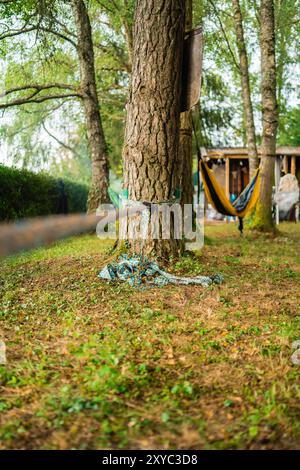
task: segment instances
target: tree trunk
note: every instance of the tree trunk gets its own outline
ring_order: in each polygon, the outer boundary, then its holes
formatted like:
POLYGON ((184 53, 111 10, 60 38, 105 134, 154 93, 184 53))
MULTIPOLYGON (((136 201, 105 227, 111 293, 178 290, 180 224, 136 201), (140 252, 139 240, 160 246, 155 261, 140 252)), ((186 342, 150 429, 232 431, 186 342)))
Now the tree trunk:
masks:
POLYGON ((126 10, 127 15, 126 13, 122 18, 122 20, 125 32, 125 36, 127 45, 128 57, 128 64, 127 69, 130 74, 132 70, 132 65, 133 45, 133 36, 132 23, 129 18, 128 11, 129 7, 128 0, 124 0, 124 6, 126 10))
POLYGON ((259 200, 257 204, 255 216, 252 227, 264 231, 272 230, 274 227, 274 222, 272 216, 272 187, 274 175, 274 167, 276 152, 276 136, 278 124, 278 111, 276 95, 276 71, 275 48, 275 31, 274 8, 274 0, 261 0, 260 15, 261 30, 260 35, 261 59, 262 83, 262 111, 263 127, 262 144, 261 167, 261 182, 259 200))
POLYGON ((100 203, 108 202, 108 188, 109 176, 107 150, 100 114, 100 108, 97 93, 94 58, 92 34, 90 21, 87 9, 83 0, 72 0, 72 4, 76 25, 78 41, 77 49, 80 67, 81 90, 83 95, 83 100, 86 119, 87 133, 91 156, 92 168, 92 181, 88 199, 88 212, 95 212, 100 203))
MULTIPOLYGON (((180 114, 180 134, 179 157, 179 170, 181 175, 181 200, 182 206, 193 203, 193 194, 194 190, 193 183, 193 173, 192 150, 192 133, 191 112, 187 111, 180 114)), ((190 31, 192 28, 192 0, 185 0, 185 31, 190 31)))
POLYGON ((258 167, 258 157, 257 153, 255 129, 251 96, 249 73, 248 59, 244 35, 242 15, 239 0, 232 0, 237 46, 239 54, 239 65, 241 77, 242 93, 246 128, 247 142, 249 161, 249 166, 250 177, 251 179, 258 167))
MULTIPOLYGON (((180 106, 181 76, 184 24, 184 0, 137 0, 134 27, 134 42, 131 86, 127 108, 127 116, 123 154, 124 170, 124 186, 128 191, 128 199, 136 201, 160 202, 172 199, 174 189, 178 186, 179 182, 177 165, 178 161, 180 106)), ((177 255, 182 243, 172 237, 167 240, 153 240, 149 237, 145 240, 129 240, 132 251, 155 255, 166 258, 171 255, 177 255)))

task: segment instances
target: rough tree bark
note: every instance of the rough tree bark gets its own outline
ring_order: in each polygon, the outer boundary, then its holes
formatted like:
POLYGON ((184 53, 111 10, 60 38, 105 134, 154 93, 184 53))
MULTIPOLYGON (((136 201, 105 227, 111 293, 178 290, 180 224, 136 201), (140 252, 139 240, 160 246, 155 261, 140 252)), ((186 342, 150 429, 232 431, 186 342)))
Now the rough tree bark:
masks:
MULTIPOLYGON (((176 164, 178 159, 180 108, 181 74, 184 25, 184 0, 137 0, 134 25, 134 39, 132 77, 128 103, 124 147, 123 151, 124 173, 124 186, 128 191, 129 200, 159 202, 168 200, 172 197, 174 188, 179 184, 176 164)), ((171 238, 167 240, 154 240, 148 239, 141 241, 130 240, 132 250, 136 252, 151 253, 166 258, 170 255, 177 255, 181 245, 180 241, 171 238)))
POLYGON ((253 228, 265 231, 272 230, 274 226, 272 215, 272 188, 274 173, 274 167, 276 151, 276 138, 278 123, 278 109, 276 95, 276 71, 275 48, 275 35, 274 0, 261 0, 260 13, 260 22, 261 26, 260 35, 261 61, 262 83, 261 87, 262 101, 262 111, 263 127, 262 144, 261 167, 261 182, 259 200, 257 204, 253 224, 253 228))
POLYGON ((101 203, 108 201, 108 189, 109 175, 107 149, 101 119, 99 102, 97 94, 92 34, 90 21, 87 9, 83 0, 72 0, 72 4, 76 25, 78 41, 77 48, 80 67, 81 90, 83 98, 87 129, 87 135, 90 149, 92 166, 92 181, 88 199, 88 212, 94 212, 101 203))
MULTIPOLYGON (((187 111, 180 114, 180 134, 179 157, 180 164, 179 169, 181 175, 181 182, 180 186, 182 191, 181 200, 182 205, 187 204, 193 204, 193 193, 194 189, 193 184, 193 175, 192 152, 192 131, 191 112, 187 111)), ((185 31, 190 31, 192 28, 192 0, 185 0, 185 31)))
POLYGON ((255 129, 251 96, 248 58, 245 41, 244 34, 242 14, 239 0, 232 0, 236 36, 236 40, 239 56, 239 66, 241 77, 242 93, 246 128, 247 142, 249 161, 249 165, 250 179, 253 175, 258 167, 258 157, 257 153, 255 129))

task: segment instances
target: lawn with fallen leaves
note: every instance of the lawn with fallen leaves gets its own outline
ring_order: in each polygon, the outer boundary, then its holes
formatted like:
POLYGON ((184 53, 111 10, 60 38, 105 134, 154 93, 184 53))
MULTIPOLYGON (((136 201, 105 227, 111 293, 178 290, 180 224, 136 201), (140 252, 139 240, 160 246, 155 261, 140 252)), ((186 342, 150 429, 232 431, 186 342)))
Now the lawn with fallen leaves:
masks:
POLYGON ((125 284, 112 284, 101 280, 96 276, 107 260, 111 242, 104 242, 92 235, 77 237, 56 244, 51 247, 19 255, 1 262, 0 283, 0 339, 6 343, 7 364, 0 365, 0 449, 295 449, 300 447, 300 366, 291 361, 293 341, 300 339, 300 224, 285 223, 280 226, 280 233, 275 237, 247 233, 240 237, 234 223, 207 227, 205 245, 201 252, 183 257, 169 268, 176 274, 188 275, 222 273, 224 277, 223 285, 204 288, 197 286, 168 286, 139 291, 125 284))

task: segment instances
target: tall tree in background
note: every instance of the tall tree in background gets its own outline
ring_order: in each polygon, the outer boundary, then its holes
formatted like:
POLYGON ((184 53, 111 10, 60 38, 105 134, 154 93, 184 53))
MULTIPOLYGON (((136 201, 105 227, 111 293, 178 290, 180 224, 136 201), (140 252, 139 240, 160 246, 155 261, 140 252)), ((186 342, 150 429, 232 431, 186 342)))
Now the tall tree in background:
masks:
POLYGON ((249 161, 249 165, 250 179, 253 175, 258 167, 258 159, 256 141, 256 137, 252 103, 251 94, 249 72, 248 56, 247 53, 244 35, 243 21, 241 9, 239 0, 232 0, 237 47, 239 55, 239 64, 241 79, 243 103, 245 119, 245 125, 247 138, 247 142, 249 161))
MULTIPOLYGON (((43 2, 8 2, 4 10, 4 18, 10 20, 15 18, 16 26, 5 25, 5 30, 0 35, 0 41, 6 43, 15 37, 35 35, 36 43, 33 47, 34 52, 27 63, 20 65, 18 60, 15 65, 10 64, 15 73, 8 77, 13 86, 6 88, 0 97, 5 99, 0 105, 0 109, 5 109, 29 105, 39 107, 41 116, 43 107, 50 101, 54 101, 53 109, 58 109, 69 99, 80 98, 83 104, 86 120, 86 132, 89 144, 92 170, 91 187, 89 195, 88 208, 90 212, 95 211, 99 203, 108 201, 108 164, 107 149, 101 120, 99 103, 97 91, 93 42, 89 13, 83 0, 73 0, 65 6, 60 0, 50 0, 43 2), (72 5, 77 35, 73 30, 73 19, 61 17, 62 13, 71 12, 68 8, 72 5), (73 69, 78 63, 80 71, 80 84, 77 83, 77 76, 73 69), (60 70, 55 73, 56 60, 61 64, 60 70), (62 42, 69 53, 63 54, 62 42), (35 68, 32 67, 32 60, 35 60, 35 68), (56 53, 56 59, 52 59, 56 53), (64 81, 59 79, 61 75, 64 81), (69 51, 70 47, 74 50, 69 51), (40 58, 43 53, 44 57, 40 58)), ((52 138, 54 134, 48 131, 42 119, 40 125, 52 138)), ((39 112, 35 108, 32 112, 28 110, 28 115, 39 112)), ((43 115, 47 116, 52 113, 47 110, 43 115)), ((64 145, 70 150, 72 146, 64 145)), ((22 53, 18 59, 22 59, 22 53)))
POLYGON ((77 48, 80 68, 81 86, 81 92, 83 96, 83 100, 87 125, 87 134, 91 153, 92 171, 92 179, 88 202, 88 211, 91 212, 95 211, 100 203, 108 201, 108 188, 109 176, 107 150, 100 114, 100 107, 97 92, 92 34, 90 21, 86 6, 83 0, 72 0, 72 4, 73 8, 77 33, 77 48))
MULTIPOLYGON (((191 112, 187 111, 180 114, 180 135, 179 158, 180 161, 179 170, 181 174, 181 199, 182 205, 187 204, 193 204, 193 176, 192 147, 192 133, 191 112)), ((187 32, 192 29, 193 5, 193 0, 185 0, 185 31, 187 32)))
MULTIPOLYGON (((137 0, 134 25, 134 41, 131 85, 127 109, 127 114, 124 149, 123 153, 124 175, 124 186, 128 191, 129 200, 159 202, 170 200, 179 181, 176 174, 178 159, 181 79, 182 57, 185 13, 184 8, 184 0, 137 0)), ((173 239, 163 240, 153 240, 149 239, 141 241, 131 241, 133 250, 137 252, 153 253, 159 256, 164 257, 178 254, 179 244, 178 240, 173 239)))
MULTIPOLYGON (((76 27, 70 1, 54 0, 15 0, 7 3, 0 0, 0 50, 1 92, 0 110, 7 110, 1 123, 0 132, 2 161, 37 170, 45 169, 55 175, 81 180, 90 185, 91 179, 91 154, 88 144, 84 102, 80 82, 76 27)), ((203 146, 230 146, 241 145, 242 136, 246 146, 246 134, 244 130, 242 93, 237 93, 241 80, 235 30, 234 17, 228 13, 233 0, 201 0, 193 3, 193 19, 195 24, 205 23, 205 52, 201 107, 201 129, 197 128, 203 146)), ((131 72, 131 54, 133 37, 131 29, 135 0, 84 0, 92 27, 94 48, 97 91, 101 107, 101 118, 108 149, 111 172, 121 177, 122 168, 120 156, 123 143, 127 89, 131 72)), ((297 96, 299 81, 295 69, 300 59, 299 50, 296 46, 300 31, 299 14, 300 0, 274 0, 276 31, 276 64, 278 99, 280 114, 279 141, 283 146, 299 142, 297 96)), ((256 60, 259 31, 259 2, 240 0, 243 16, 244 34, 249 63, 255 65, 249 70, 253 105, 255 112, 260 105, 260 73, 256 68, 256 60)), ((188 194, 183 181, 178 184, 183 188, 183 199, 188 194)), ((187 139, 190 143, 190 132, 187 127, 187 139)), ((181 138, 185 138, 182 126, 181 138)), ((186 178, 190 187, 190 176, 186 178)))
POLYGON ((262 80, 261 84, 263 129, 262 140, 261 171, 261 182, 259 200, 256 207, 255 217, 253 223, 253 228, 265 231, 273 229, 274 225, 272 214, 272 187, 274 175, 274 168, 276 152, 276 138, 278 123, 278 110, 276 94, 276 71, 275 48, 275 27, 274 0, 261 0, 260 11, 260 29, 261 67, 262 80))
POLYGON ((275 8, 276 61, 277 83, 277 96, 279 111, 279 124, 278 131, 280 144, 289 145, 293 145, 293 142, 298 133, 298 132, 290 136, 289 125, 299 108, 295 102, 290 102, 289 98, 299 88, 295 66, 299 65, 300 55, 299 47, 294 47, 298 40, 300 32, 300 0, 274 0, 275 8))

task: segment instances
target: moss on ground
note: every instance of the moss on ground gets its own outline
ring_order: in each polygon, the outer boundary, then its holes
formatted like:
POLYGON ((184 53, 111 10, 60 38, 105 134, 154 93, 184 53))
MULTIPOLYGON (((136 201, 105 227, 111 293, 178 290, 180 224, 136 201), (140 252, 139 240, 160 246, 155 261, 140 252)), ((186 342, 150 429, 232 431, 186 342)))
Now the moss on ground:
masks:
POLYGON ((207 227, 206 243, 201 253, 184 257, 172 267, 177 274, 211 274, 217 271, 224 274, 225 283, 206 289, 193 286, 156 288, 141 292, 124 285, 113 285, 99 280, 97 274, 107 259, 112 243, 100 241, 94 236, 77 237, 45 249, 41 249, 8 259, 1 264, 0 336, 7 346, 7 364, 0 367, 0 448, 45 449, 152 448, 229 449, 291 449, 298 448, 300 443, 299 366, 292 364, 292 341, 300 339, 300 249, 300 225, 282 224, 278 237, 248 233, 242 238, 232 224, 207 227))

